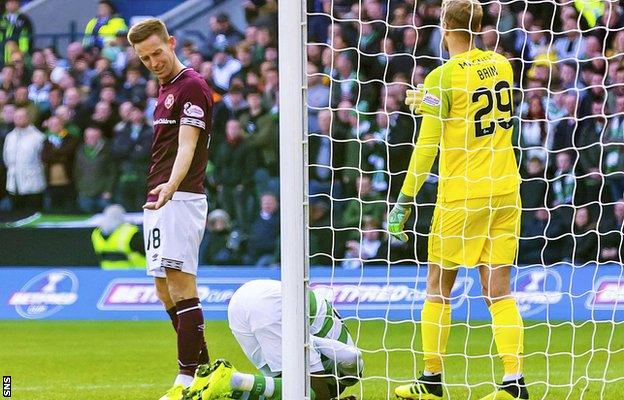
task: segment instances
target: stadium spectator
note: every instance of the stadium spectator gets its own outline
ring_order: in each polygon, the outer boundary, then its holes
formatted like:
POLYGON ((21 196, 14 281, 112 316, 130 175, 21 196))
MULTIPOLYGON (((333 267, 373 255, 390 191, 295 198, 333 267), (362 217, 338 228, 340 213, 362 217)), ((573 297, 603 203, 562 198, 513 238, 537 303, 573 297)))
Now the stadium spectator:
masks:
POLYGON ((73 178, 73 166, 77 148, 79 144, 79 139, 70 134, 68 130, 64 128, 62 120, 56 116, 52 116, 46 122, 46 140, 44 144, 41 157, 45 165, 47 180, 47 190, 46 190, 48 206, 48 211, 55 213, 66 213, 74 211, 75 197, 75 192, 73 178))
MULTIPOLYGON (((600 99, 592 101, 592 113, 590 118, 585 121, 583 126, 579 131, 579 135, 576 141, 577 150, 579 155, 575 173, 579 178, 578 189, 582 198, 581 204, 587 204, 600 201, 601 197, 600 195, 604 185, 601 167, 602 167, 603 147, 602 140, 609 127, 609 123, 603 113, 603 101, 600 99)), ((596 215, 599 210, 596 209, 597 203, 591 205, 591 214, 596 215)))
POLYGON ((33 102, 38 109, 39 113, 42 113, 48 111, 50 107, 50 98, 51 84, 49 83, 46 71, 42 69, 34 69, 32 76, 32 83, 28 87, 28 99, 33 102))
POLYGON ((125 222, 125 211, 123 207, 117 204, 113 204, 108 206, 104 209, 98 226, 93 231, 91 237, 94 251, 98 259, 102 269, 144 269, 146 265, 145 255, 143 249, 143 235, 139 228, 135 225, 125 222))
POLYGON ((226 211, 219 209, 215 209, 207 215, 206 231, 200 247, 199 259, 201 265, 234 265, 240 262, 239 248, 240 244, 240 232, 232 230, 230 217, 226 211))
POLYGON ((116 201, 129 211, 136 212, 141 211, 147 189, 146 179, 150 157, 150 153, 153 137, 153 128, 146 123, 143 113, 139 108, 131 105, 128 114, 128 121, 115 134, 112 139, 110 154, 118 170, 116 181, 115 193, 116 201))
POLYGON ((619 199, 624 197, 624 96, 618 96, 616 100, 616 113, 608 119, 608 129, 606 129, 603 140, 604 141, 603 158, 603 170, 612 201, 619 199))
POLYGON ((214 56, 212 62, 212 80, 216 88, 222 92, 225 92, 229 89, 231 78, 237 74, 241 69, 241 63, 225 51, 219 51, 214 56))
POLYGON ((234 27, 227 13, 221 13, 210 17, 209 21, 210 31, 208 42, 210 55, 220 52, 224 52, 227 48, 234 48, 244 37, 244 35, 234 27))
POLYGON ((359 232, 355 230, 360 228, 360 223, 363 216, 367 216, 371 217, 376 221, 382 221, 387 208, 383 197, 372 189, 371 177, 368 175, 360 175, 356 180, 356 187, 357 193, 356 198, 348 201, 341 218, 339 228, 351 228, 348 236, 352 239, 359 238, 359 232))
POLYGON ((570 17, 565 19, 563 22, 563 31, 553 43, 553 48, 556 53, 558 60, 568 60, 581 59, 585 57, 585 50, 586 40, 579 31, 578 23, 575 18, 570 17))
POLYGON ((91 112, 81 99, 81 94, 79 90, 75 87, 71 87, 66 90, 64 94, 64 105, 69 108, 68 114, 71 115, 73 120, 80 129, 85 129, 89 122, 91 112))
POLYGON ((94 213, 102 211, 105 207, 111 203, 112 193, 114 187, 115 167, 112 159, 110 155, 110 148, 109 144, 104 137, 101 128, 95 124, 87 127, 84 133, 84 143, 78 148, 75 163, 74 176, 78 198, 78 205, 80 210, 84 213, 94 213))
POLYGON ((122 86, 120 94, 121 99, 125 101, 130 101, 134 104, 144 104, 147 98, 146 91, 146 80, 141 75, 140 69, 133 67, 131 67, 126 70, 125 75, 126 78, 122 86))
POLYGON ((524 211, 522 216, 521 229, 521 234, 519 242, 518 259, 518 264, 530 264, 545 265, 562 261, 563 257, 562 252, 565 242, 563 238, 564 233, 568 230, 562 221, 545 208, 539 208, 533 211, 524 211))
MULTIPOLYGON (((12 104, 6 104, 2 106, 0 118, 0 149, 4 149, 4 144, 7 136, 14 128, 13 122, 14 118, 15 106, 12 104)), ((6 164, 3 157, 0 160, 0 209, 5 210, 9 208, 6 189, 6 181, 7 175, 6 164)))
POLYGON ((278 155, 278 129, 277 122, 266 108, 262 104, 262 94, 256 86, 248 89, 246 99, 249 107, 247 111, 243 112, 239 118, 240 124, 247 136, 247 140, 249 144, 256 152, 258 169, 255 176, 256 190, 262 192, 267 190, 278 191, 274 182, 269 182, 270 177, 277 177, 279 168, 278 155))
POLYGON ((573 230, 572 229, 573 236, 568 241, 568 245, 563 247, 565 250, 573 252, 572 263, 576 265, 582 265, 588 262, 597 260, 597 250, 598 238, 595 221, 591 219, 589 211, 587 207, 579 207, 575 212, 573 230))
POLYGON ((360 268, 365 265, 373 264, 377 264, 388 258, 387 251, 387 247, 381 229, 380 223, 373 217, 364 215, 362 218, 362 235, 361 240, 351 240, 347 241, 344 259, 341 266, 346 269, 353 269, 360 268))
POLYGON ((5 12, 0 19, 0 33, 2 36, 0 50, 4 56, 4 63, 12 62, 11 55, 15 52, 20 52, 24 54, 30 54, 34 48, 33 43, 34 31, 32 22, 28 16, 20 12, 20 0, 7 0, 5 3, 5 12))
POLYGON ((600 240, 600 251, 599 260, 604 262, 611 261, 622 263, 624 259, 624 197, 615 203, 612 211, 607 208, 599 226, 600 240))
POLYGON ((256 168, 256 151, 249 145, 238 120, 230 119, 226 125, 226 139, 215 151, 213 158, 215 169, 214 180, 216 185, 218 200, 226 212, 233 217, 236 227, 245 231, 249 230, 249 225, 253 200, 253 181, 256 168))
POLYGON ((36 125, 39 118, 39 111, 37 107, 28 97, 28 88, 25 86, 20 86, 15 89, 14 94, 14 104, 19 108, 23 108, 27 110, 29 115, 29 120, 33 122, 36 125))
POLYGON ((528 108, 525 115, 522 120, 521 127, 521 137, 522 161, 524 163, 533 158, 538 158, 543 162, 547 162, 548 152, 547 154, 548 145, 547 141, 548 137, 548 128, 543 103, 539 97, 533 95, 528 102, 528 108))
POLYGON ((75 117, 72 110, 68 107, 64 105, 59 105, 54 111, 54 115, 61 119, 64 127, 70 134, 76 137, 81 138, 82 136, 82 132, 80 128, 74 121, 75 117))
POLYGON ((43 206, 43 196, 46 186, 45 173, 41 155, 45 139, 45 135, 32 125, 30 116, 26 108, 19 108, 15 111, 13 123, 15 127, 6 137, 3 150, 3 157, 7 170, 6 190, 11 196, 13 211, 34 211, 41 210, 43 206))
POLYGON ((113 130, 116 123, 116 117, 113 112, 113 108, 110 102, 104 101, 99 101, 95 106, 94 110, 92 115, 90 124, 98 126, 103 134, 105 138, 112 138, 113 134, 113 130))
POLYGON ((319 109, 324 108, 329 106, 330 91, 328 87, 322 83, 323 77, 319 73, 319 68, 314 64, 308 61, 307 68, 307 77, 308 87, 307 94, 308 116, 308 131, 313 132, 318 130, 318 115, 319 109))
POLYGON ((116 34, 121 31, 127 31, 127 26, 124 19, 116 13, 116 9, 112 1, 106 0, 98 1, 97 16, 89 20, 85 28, 83 44, 86 48, 94 46, 100 49, 110 41, 115 39, 116 34))
POLYGON ((276 256, 279 251, 279 235, 280 221, 277 197, 271 193, 265 193, 261 196, 260 203, 260 211, 254 222, 252 223, 247 242, 247 253, 244 260, 246 264, 254 264, 259 267, 263 267, 273 265, 277 260, 276 256))
POLYGON ((332 139, 336 137, 330 131, 332 124, 332 112, 329 110, 321 110, 318 115, 319 127, 319 132, 310 132, 308 139, 308 152, 310 195, 315 195, 321 193, 336 196, 340 191, 340 176, 342 171, 336 168, 344 164, 344 153, 343 148, 339 143, 332 139))
POLYGON ((311 228, 309 232, 309 243, 310 265, 331 265, 333 261, 334 241, 335 235, 332 229, 332 225, 330 217, 329 207, 326 201, 317 197, 310 198, 309 217, 309 223, 311 228))

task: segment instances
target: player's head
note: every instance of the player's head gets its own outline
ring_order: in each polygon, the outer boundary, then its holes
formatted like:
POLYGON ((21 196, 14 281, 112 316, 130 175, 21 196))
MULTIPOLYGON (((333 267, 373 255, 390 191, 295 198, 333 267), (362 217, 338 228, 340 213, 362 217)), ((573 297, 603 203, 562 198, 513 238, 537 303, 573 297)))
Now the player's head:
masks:
POLYGON ((173 76, 177 61, 175 50, 176 41, 174 37, 170 36, 165 25, 161 20, 154 18, 149 18, 138 23, 131 27, 128 33, 128 41, 133 47, 138 56, 145 66, 158 77, 161 82, 165 82, 173 76))
POLYGON ((474 34, 480 31, 481 27, 481 22, 483 15, 483 8, 477 0, 444 0, 442 4, 441 15, 441 22, 443 30, 443 46, 448 49, 448 40, 463 40, 469 42, 474 40, 474 34))

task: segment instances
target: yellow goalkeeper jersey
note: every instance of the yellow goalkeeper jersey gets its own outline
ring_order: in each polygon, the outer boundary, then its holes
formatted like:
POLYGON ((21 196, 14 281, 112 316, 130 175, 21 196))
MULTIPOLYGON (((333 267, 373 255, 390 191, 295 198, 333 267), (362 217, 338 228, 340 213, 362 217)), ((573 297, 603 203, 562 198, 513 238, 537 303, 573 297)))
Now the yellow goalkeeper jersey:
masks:
POLYGON ((423 121, 402 192, 414 197, 429 172, 439 145, 440 151, 438 200, 446 202, 474 198, 481 198, 507 194, 518 191, 520 179, 512 144, 512 101, 513 72, 509 61, 500 54, 476 48, 454 56, 448 62, 429 73, 424 82, 424 94, 420 109, 423 116, 423 121))

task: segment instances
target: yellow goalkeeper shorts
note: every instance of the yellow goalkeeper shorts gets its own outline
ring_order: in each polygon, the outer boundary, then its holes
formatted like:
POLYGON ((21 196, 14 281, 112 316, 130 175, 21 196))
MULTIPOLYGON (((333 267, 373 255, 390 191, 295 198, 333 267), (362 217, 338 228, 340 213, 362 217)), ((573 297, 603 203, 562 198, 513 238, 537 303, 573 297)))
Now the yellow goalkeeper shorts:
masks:
POLYGON ((486 198, 478 198, 448 202, 438 202, 434 211, 428 243, 428 254, 429 262, 448 267, 462 266, 471 267, 484 264, 496 265, 507 264, 514 264, 517 250, 520 225, 521 209, 521 202, 518 192, 486 198))

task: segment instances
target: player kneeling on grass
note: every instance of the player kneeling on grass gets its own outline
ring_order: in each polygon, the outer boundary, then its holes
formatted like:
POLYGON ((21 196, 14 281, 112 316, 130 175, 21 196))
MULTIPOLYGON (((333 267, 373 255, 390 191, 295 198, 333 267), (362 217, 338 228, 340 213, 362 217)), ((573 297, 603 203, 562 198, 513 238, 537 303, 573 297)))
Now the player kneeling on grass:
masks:
MULTIPOLYGON (((201 366, 185 400, 256 399, 276 400, 281 399, 282 343, 281 282, 273 280, 255 280, 246 283, 235 292, 229 304, 228 311, 229 326, 247 357, 262 374, 256 375, 237 372, 227 361, 219 360, 213 364, 201 366)), ((360 350, 356 347, 348 330, 330 303, 316 292, 310 290, 309 295, 310 325, 310 363, 312 399, 327 400, 336 397, 347 387, 355 384, 361 375, 363 366, 360 350)))

